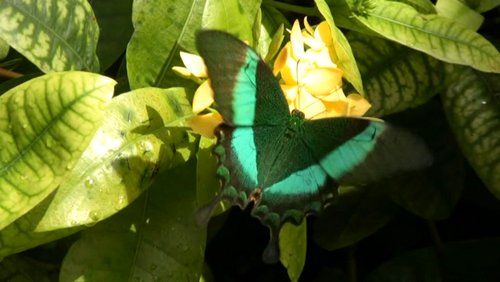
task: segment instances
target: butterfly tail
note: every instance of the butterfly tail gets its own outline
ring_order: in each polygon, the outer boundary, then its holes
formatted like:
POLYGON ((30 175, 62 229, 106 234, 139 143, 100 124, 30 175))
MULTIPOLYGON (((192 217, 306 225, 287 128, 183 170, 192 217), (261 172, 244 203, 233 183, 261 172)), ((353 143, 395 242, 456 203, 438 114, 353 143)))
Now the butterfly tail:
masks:
POLYGON ((206 227, 214 211, 218 206, 222 199, 223 193, 219 193, 212 201, 199 209, 196 213, 196 220, 197 224, 201 227, 206 227))
POLYGON ((270 228, 270 239, 262 255, 262 258, 265 264, 273 264, 278 263, 280 255, 279 244, 279 229, 274 230, 270 228))

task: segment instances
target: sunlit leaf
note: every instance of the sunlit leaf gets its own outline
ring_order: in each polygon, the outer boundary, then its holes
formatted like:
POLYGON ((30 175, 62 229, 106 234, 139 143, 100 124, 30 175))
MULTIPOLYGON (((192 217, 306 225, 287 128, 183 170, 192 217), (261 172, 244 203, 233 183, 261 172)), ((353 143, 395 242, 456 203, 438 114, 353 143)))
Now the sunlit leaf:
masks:
POLYGON ((81 239, 72 246, 63 263, 60 281, 74 281, 79 277, 84 277, 89 281, 198 281, 202 270, 206 230, 199 228, 195 221, 194 212, 197 206, 196 199, 195 162, 189 162, 187 166, 183 166, 160 174, 149 191, 121 213, 107 220, 84 232, 81 239))
POLYGON ((354 12, 353 16, 369 28, 387 38, 412 48, 426 53, 438 59, 451 63, 469 65, 479 70, 487 72, 500 72, 500 54, 492 44, 479 34, 460 25, 449 19, 436 15, 426 15, 418 13, 413 7, 399 2, 382 0, 358 1, 351 0, 350 5, 354 12))
POLYGON ((93 136, 100 123, 107 105, 111 98, 113 91, 114 81, 101 75, 81 72, 66 72, 64 73, 54 73, 33 79, 10 90, 0 97, 0 162, 0 229, 6 226, 35 206, 54 190, 64 178, 65 174, 72 169, 93 136))
MULTIPOLYGON (((214 138, 201 137, 197 154, 197 200, 200 207, 209 203, 210 203, 221 190, 221 185, 220 180, 217 176, 216 172, 218 164, 216 156, 213 153, 213 148, 217 140, 214 138)), ((223 201, 221 201, 218 208, 215 209, 212 216, 219 214, 229 208, 223 201)))
POLYGON ((205 4, 205 0, 153 0, 151 1, 134 1, 132 16, 134 32, 128 46, 126 55, 128 75, 131 89, 135 89, 148 86, 163 87, 189 85, 190 81, 179 77, 172 72, 171 67, 183 65, 179 55, 180 50, 195 53, 194 40, 195 33, 200 27, 205 4))
POLYGON ((92 9, 87 0, 51 0, 39 1, 29 0, 25 1, 9 0, 2 0, 0 4, 0 37, 45 72, 73 70, 99 71, 99 64, 96 54, 96 48, 99 35, 99 29, 92 9))
POLYGON ((202 23, 202 28, 222 30, 228 32, 245 41, 251 46, 253 45, 252 27, 259 7, 260 7, 260 1, 247 1, 225 0, 207 0, 203 14, 202 23))
POLYGON ((364 95, 365 93, 361 76, 352 51, 348 41, 340 29, 337 28, 334 22, 334 20, 331 14, 330 9, 324 0, 315 0, 318 9, 330 27, 332 35, 333 43, 333 48, 335 52, 337 59, 335 62, 343 72, 344 78, 352 84, 358 93, 364 95))
POLYGON ((185 162, 193 153, 193 138, 188 135, 185 128, 181 127, 186 116, 191 115, 191 107, 185 97, 184 89, 179 88, 167 89, 143 88, 119 96, 113 99, 106 112, 106 118, 73 170, 66 175, 66 179, 60 186, 46 208, 44 216, 38 222, 36 231, 47 231, 81 225, 93 224, 110 216, 127 206, 146 190, 159 172, 176 166, 185 162))
POLYGON ((297 226, 290 223, 287 223, 283 225, 280 231, 279 237, 280 261, 287 270, 290 280, 294 282, 298 281, 304 267, 306 261, 307 239, 307 221, 304 219, 301 224, 297 226))
POLYGON ((462 26, 472 30, 478 30, 485 18, 479 13, 470 8, 463 2, 459 0, 439 0, 436 4, 436 9, 439 15, 447 18, 452 19, 457 23, 462 25, 462 26))

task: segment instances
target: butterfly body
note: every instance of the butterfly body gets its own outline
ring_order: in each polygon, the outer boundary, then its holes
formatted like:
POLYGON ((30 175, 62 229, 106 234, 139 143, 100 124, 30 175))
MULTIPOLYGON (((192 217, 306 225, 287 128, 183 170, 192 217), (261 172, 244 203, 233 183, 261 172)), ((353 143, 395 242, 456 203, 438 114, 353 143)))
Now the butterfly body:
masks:
POLYGON ((252 48, 230 35, 219 31, 201 31, 197 37, 197 47, 206 64, 218 109, 225 121, 216 130, 218 141, 214 151, 219 160, 218 173, 223 183, 221 194, 202 212, 209 215, 219 201, 224 200, 245 209, 252 202, 251 214, 261 220, 271 230, 271 239, 263 258, 269 262, 275 262, 279 252, 277 243, 280 227, 287 221, 297 224, 308 214, 317 214, 334 199, 338 185, 344 183, 362 185, 400 171, 416 169, 429 164, 430 158, 426 147, 409 133, 397 129, 381 121, 347 117, 306 120, 303 113, 298 110, 290 111, 284 95, 272 72, 252 48))

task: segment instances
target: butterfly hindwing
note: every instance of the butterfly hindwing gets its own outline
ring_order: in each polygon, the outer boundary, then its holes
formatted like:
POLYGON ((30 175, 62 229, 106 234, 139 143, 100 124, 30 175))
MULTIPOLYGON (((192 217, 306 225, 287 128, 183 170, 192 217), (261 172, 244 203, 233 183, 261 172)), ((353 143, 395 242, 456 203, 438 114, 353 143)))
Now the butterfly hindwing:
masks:
POLYGON ((270 125, 286 124, 289 114, 287 103, 279 85, 272 72, 253 49, 234 37, 226 33, 208 30, 199 32, 196 39, 196 46, 206 65, 218 108, 226 124, 237 126, 270 125))

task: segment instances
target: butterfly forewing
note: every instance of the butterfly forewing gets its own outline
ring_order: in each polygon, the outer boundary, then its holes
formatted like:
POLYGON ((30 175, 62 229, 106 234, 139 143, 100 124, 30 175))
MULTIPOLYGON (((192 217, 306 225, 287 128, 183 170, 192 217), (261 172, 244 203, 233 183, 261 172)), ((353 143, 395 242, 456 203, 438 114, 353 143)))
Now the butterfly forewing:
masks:
POLYGON ((226 124, 234 126, 274 125, 285 124, 289 116, 287 103, 278 83, 268 66, 263 62, 255 51, 241 41, 226 33, 214 31, 203 31, 198 34, 196 41, 197 48, 206 65, 218 108, 224 119, 226 124))

